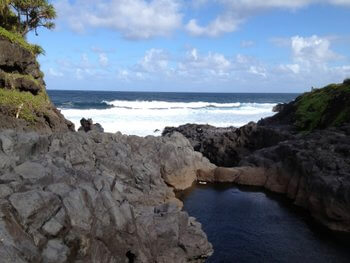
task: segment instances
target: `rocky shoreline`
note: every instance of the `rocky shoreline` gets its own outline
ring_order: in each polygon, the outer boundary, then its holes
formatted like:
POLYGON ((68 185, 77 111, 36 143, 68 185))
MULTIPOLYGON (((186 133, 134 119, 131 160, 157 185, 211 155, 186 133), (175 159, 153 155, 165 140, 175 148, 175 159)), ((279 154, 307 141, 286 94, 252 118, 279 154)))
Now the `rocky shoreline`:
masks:
MULTIPOLYGON (((195 150, 199 151, 213 163, 219 166, 211 174, 198 172, 197 179, 201 181, 224 183, 235 183, 241 185, 259 186, 274 192, 284 194, 293 200, 294 204, 302 207, 309 211, 313 218, 330 229, 336 231, 350 233, 350 115, 342 113, 349 111, 350 93, 349 83, 345 82, 336 86, 332 85, 314 92, 319 93, 327 91, 337 94, 334 98, 329 93, 328 103, 325 107, 325 119, 321 116, 314 130, 304 131, 298 129, 298 104, 311 94, 304 94, 291 103, 279 106, 279 113, 269 118, 263 119, 257 123, 250 123, 240 128, 218 128, 206 125, 189 124, 174 128, 169 127, 164 130, 163 135, 179 132, 188 138, 195 150), (334 112, 333 120, 338 119, 337 115, 346 117, 341 124, 333 126, 328 112, 334 112), (347 103, 337 104, 333 102, 338 99, 349 98, 347 103), (339 89, 334 92, 332 88, 339 89)), ((310 102, 310 113, 320 111, 310 102)))
MULTIPOLYGON (((199 223, 182 210, 182 202, 176 198, 174 191, 185 190, 198 180, 213 182, 231 182, 239 184, 260 186, 275 192, 287 194, 297 204, 309 210, 312 216, 332 230, 350 232, 350 111, 348 105, 350 92, 339 93, 340 88, 330 87, 330 91, 334 96, 329 105, 321 108, 328 114, 318 113, 320 101, 314 93, 308 94, 287 105, 278 106, 279 113, 273 117, 238 128, 217 128, 206 125, 189 124, 175 128, 165 128, 162 137, 142 137, 103 133, 103 128, 89 120, 85 120, 79 132, 74 132, 74 125, 65 119, 49 100, 46 92, 44 80, 35 56, 27 50, 3 37, 0 37, 0 95, 0 257, 5 262, 172 262, 203 262, 213 253, 213 249, 199 223), (335 124, 328 128, 328 123, 335 124)), ((349 89, 350 83, 344 83, 345 91, 349 89)))
POLYGON ((109 262, 202 262, 213 253, 213 249, 199 223, 182 210, 182 202, 175 197, 174 189, 185 189, 195 181, 198 169, 211 171, 215 166, 199 153, 194 151, 187 139, 178 133, 163 137, 141 137, 103 133, 103 128, 89 120, 83 120, 80 132, 74 132, 74 125, 63 117, 51 102, 46 92, 44 79, 35 55, 19 44, 0 35, 0 239, 0 252, 1 262, 109 262))
POLYGON ((1 148, 0 155, 0 254, 5 262, 188 262, 204 262, 213 250, 198 222, 181 210, 182 204, 175 196, 172 185, 181 190, 191 185, 195 179, 197 169, 210 171, 214 166, 198 152, 194 152, 188 141, 179 132, 165 137, 141 137, 92 132, 67 133, 48 135, 40 135, 36 133, 20 133, 9 130, 0 133, 1 148))

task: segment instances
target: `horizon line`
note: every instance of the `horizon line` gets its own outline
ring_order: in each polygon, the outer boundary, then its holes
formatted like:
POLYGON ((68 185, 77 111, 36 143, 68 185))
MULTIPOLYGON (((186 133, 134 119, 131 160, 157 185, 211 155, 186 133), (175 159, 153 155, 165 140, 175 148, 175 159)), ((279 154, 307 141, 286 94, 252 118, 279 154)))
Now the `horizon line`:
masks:
POLYGON ((136 91, 134 90, 130 91, 110 90, 89 90, 75 89, 71 90, 65 89, 45 89, 48 91, 74 91, 93 92, 115 92, 128 93, 126 92, 133 93, 174 93, 203 94, 302 94, 308 91, 302 92, 211 92, 209 91, 205 92, 201 92, 177 91, 136 91))

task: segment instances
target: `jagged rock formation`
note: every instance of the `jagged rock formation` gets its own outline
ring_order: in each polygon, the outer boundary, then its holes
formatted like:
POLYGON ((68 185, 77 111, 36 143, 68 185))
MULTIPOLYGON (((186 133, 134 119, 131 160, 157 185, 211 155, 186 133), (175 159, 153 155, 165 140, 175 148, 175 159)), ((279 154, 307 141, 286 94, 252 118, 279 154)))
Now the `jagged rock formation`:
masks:
POLYGON ((178 133, 163 137, 140 137, 92 132, 86 133, 66 133, 47 135, 40 135, 36 133, 19 133, 15 131, 2 131, 0 136, 0 256, 4 262, 166 262, 203 262, 212 252, 212 248, 198 222, 181 209, 181 203, 175 196, 172 186, 178 189, 187 188, 196 178, 198 169, 210 173, 216 167, 199 153, 194 151, 188 141, 178 133))
POLYGON ((188 124, 177 127, 168 127, 164 129, 162 135, 170 134, 175 131, 184 135, 191 143, 195 150, 200 152, 208 158, 213 163, 219 166, 228 167, 237 166, 242 158, 247 155, 258 149, 274 145, 281 141, 291 138, 292 136, 289 132, 285 132, 281 130, 277 130, 273 128, 260 126, 252 122, 240 128, 228 127, 230 128, 219 128, 208 125, 204 125, 188 124))
POLYGON ((286 194, 296 205, 301 206, 308 210, 315 219, 332 230, 350 232, 350 125, 346 125, 336 129, 329 129, 318 131, 301 138, 283 141, 276 145, 258 150, 244 158, 236 168, 217 168, 213 175, 206 173, 198 173, 198 179, 203 181, 236 183, 242 185, 260 186, 274 192, 286 194))
POLYGON ((41 132, 62 132, 70 130, 74 130, 74 125, 63 117, 63 116, 51 103, 47 95, 45 88, 45 83, 43 79, 43 74, 40 70, 39 65, 34 54, 20 45, 12 42, 5 37, 0 36, 0 125, 0 129, 15 129, 21 131, 29 131, 33 130, 41 132))
POLYGON ((186 125, 175 128, 167 128, 162 134, 170 134, 174 131, 180 132, 187 137, 195 148, 217 165, 226 167, 217 167, 213 173, 197 173, 197 180, 212 182, 226 182, 263 187, 274 192, 283 193, 293 200, 295 204, 303 207, 310 211, 311 215, 321 223, 331 229, 337 231, 350 232, 350 87, 350 83, 346 80, 343 84, 333 85, 302 95, 292 102, 279 107, 279 112, 275 116, 261 120, 258 124, 250 123, 240 128, 230 128, 226 129, 200 125, 186 125))

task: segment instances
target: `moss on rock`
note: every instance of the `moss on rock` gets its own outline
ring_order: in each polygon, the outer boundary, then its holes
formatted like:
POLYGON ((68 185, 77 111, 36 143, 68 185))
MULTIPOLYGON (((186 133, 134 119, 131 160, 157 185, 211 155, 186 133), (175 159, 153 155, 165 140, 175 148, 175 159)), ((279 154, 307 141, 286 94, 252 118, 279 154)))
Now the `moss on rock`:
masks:
POLYGON ((310 92, 304 94, 297 98, 296 103, 295 125, 299 130, 308 132, 317 129, 321 129, 334 126, 337 126, 345 122, 350 122, 350 83, 346 81, 341 84, 332 84, 320 89, 316 89, 310 92))
POLYGON ((37 119, 38 114, 43 114, 51 107, 51 103, 47 96, 46 92, 42 91, 37 95, 35 96, 29 92, 22 92, 15 90, 0 89, 0 103, 1 107, 6 107, 8 112, 15 118, 18 113, 18 118, 27 121, 34 124, 37 119))

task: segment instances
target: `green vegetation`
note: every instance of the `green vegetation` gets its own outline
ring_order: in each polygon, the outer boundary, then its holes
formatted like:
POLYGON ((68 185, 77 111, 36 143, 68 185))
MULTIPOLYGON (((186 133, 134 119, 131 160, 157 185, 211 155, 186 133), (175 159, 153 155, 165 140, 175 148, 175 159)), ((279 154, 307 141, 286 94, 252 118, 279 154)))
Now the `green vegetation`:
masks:
POLYGON ((44 54, 44 50, 39 46, 30 44, 24 39, 28 32, 33 31, 37 34, 37 29, 41 27, 52 29, 56 25, 52 22, 56 17, 56 12, 53 5, 48 2, 48 0, 0 0, 0 35, 21 46, 35 55, 44 54))
POLYGON ((44 54, 44 51, 40 46, 36 45, 29 44, 20 34, 11 32, 2 27, 0 27, 0 36, 1 36, 7 39, 11 42, 17 44, 30 52, 35 55, 44 54))
POLYGON ((20 78, 24 78, 35 83, 35 85, 39 86, 40 87, 41 85, 37 79, 36 78, 35 80, 33 76, 28 74, 26 75, 21 74, 17 73, 7 73, 3 72, 2 74, 5 74, 4 79, 6 81, 10 81, 10 82, 20 78))
POLYGON ((317 89, 304 94, 297 99, 296 107, 296 120, 295 124, 298 129, 302 131, 308 132, 318 128, 320 129, 333 126, 338 126, 345 122, 350 121, 350 83, 346 79, 343 84, 331 84, 321 89, 317 89))
POLYGON ((46 0, 0 0, 0 26, 6 29, 19 34, 24 37, 28 32, 33 31, 37 34, 37 29, 40 27, 44 27, 48 29, 52 29, 55 25, 52 21, 56 16, 56 12, 52 4, 51 4, 46 0))
POLYGON ((37 114, 44 114, 51 105, 46 92, 42 92, 35 96, 29 92, 20 92, 16 90, 9 90, 0 88, 0 99, 2 107, 7 107, 12 116, 16 117, 17 112, 19 118, 27 121, 33 123, 37 120, 37 114))

